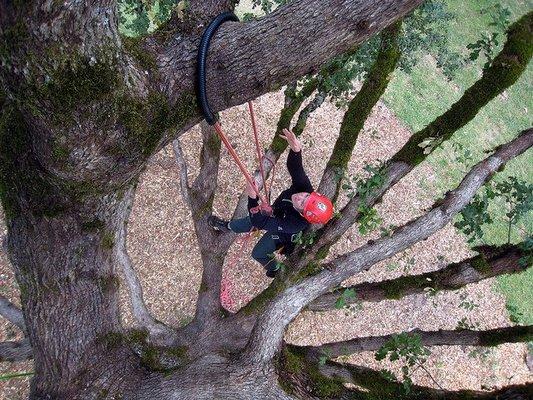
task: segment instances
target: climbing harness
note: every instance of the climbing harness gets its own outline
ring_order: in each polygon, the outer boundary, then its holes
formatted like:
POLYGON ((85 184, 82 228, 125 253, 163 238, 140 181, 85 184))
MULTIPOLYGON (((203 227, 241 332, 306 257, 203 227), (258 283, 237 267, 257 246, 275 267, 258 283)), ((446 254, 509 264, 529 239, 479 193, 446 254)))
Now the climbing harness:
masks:
POLYGON ((239 168, 248 183, 254 190, 260 201, 260 205, 252 211, 259 211, 271 214, 272 210, 269 200, 269 191, 263 166, 263 160, 266 159, 272 163, 274 175, 274 163, 264 155, 262 154, 259 142, 256 122, 252 102, 248 101, 248 106, 250 114, 260 172, 263 181, 263 185, 265 192, 264 197, 260 192, 254 180, 240 159, 223 130, 217 116, 212 112, 208 102, 206 87, 206 62, 209 46, 212 38, 218 29, 223 23, 228 21, 239 22, 238 17, 232 12, 224 12, 216 17, 208 26, 204 32, 200 44, 197 59, 197 94, 199 103, 207 123, 213 126, 218 135, 239 168))

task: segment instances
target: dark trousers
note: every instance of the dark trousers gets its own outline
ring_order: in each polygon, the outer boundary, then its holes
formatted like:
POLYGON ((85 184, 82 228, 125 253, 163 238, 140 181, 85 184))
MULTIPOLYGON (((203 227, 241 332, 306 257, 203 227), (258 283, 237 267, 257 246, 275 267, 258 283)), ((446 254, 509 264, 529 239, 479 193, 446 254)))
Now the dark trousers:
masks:
MULTIPOLYGON (((267 270, 276 270, 276 262, 273 256, 273 254, 280 245, 279 239, 274 235, 268 232, 266 232, 252 250, 252 257, 262 265, 267 270)), ((234 232, 239 233, 243 233, 251 231, 252 225, 249 217, 239 219, 230 221, 229 228, 234 232)))

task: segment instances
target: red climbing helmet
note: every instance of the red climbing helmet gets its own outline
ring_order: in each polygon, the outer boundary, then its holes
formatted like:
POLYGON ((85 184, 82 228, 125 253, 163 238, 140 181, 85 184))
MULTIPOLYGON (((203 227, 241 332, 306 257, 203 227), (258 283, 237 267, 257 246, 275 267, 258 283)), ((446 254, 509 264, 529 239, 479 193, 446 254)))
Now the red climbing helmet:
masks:
POLYGON ((328 222, 331 218, 333 214, 333 204, 329 198, 321 194, 316 192, 312 192, 305 202, 303 210, 303 216, 308 222, 316 224, 324 224, 328 222))

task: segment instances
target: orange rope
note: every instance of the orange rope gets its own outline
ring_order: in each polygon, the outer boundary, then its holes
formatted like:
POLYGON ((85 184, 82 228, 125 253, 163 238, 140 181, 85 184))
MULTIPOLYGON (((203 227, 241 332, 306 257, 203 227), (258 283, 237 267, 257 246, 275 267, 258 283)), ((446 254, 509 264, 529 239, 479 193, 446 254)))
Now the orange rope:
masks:
POLYGON ((259 198, 263 204, 263 208, 269 209, 270 207, 267 199, 262 196, 257 187, 253 179, 243 164, 233 148, 224 132, 222 130, 220 123, 217 121, 214 125, 214 127, 219 136, 241 171, 245 177, 247 181, 252 187, 259 198))
POLYGON ((263 185, 265 192, 265 196, 268 202, 269 196, 267 186, 267 184, 262 162, 263 158, 260 147, 258 136, 258 134, 252 102, 248 100, 248 105, 251 118, 252 126, 254 134, 255 144, 256 146, 257 158, 259 165, 260 172, 262 177, 263 185))

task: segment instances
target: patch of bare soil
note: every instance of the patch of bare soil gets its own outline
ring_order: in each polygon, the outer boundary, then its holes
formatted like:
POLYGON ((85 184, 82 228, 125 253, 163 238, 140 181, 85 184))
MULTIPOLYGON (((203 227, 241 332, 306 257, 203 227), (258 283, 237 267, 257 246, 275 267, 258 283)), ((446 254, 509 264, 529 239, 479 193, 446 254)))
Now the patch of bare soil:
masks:
MULTIPOLYGON (((147 305, 157 318, 167 323, 178 325, 186 323, 193 315, 202 268, 189 211, 182 199, 179 189, 179 170, 173 159, 172 147, 168 146, 156 155, 141 178, 129 226, 128 248, 142 283, 147 305)), ((322 313, 303 312, 291 325, 287 333, 288 341, 299 344, 317 344, 371 335, 379 335, 416 329, 454 329, 461 318, 466 317, 481 329, 510 325, 505 308, 505 299, 493 289, 493 279, 454 292, 442 292, 433 297, 426 295, 411 296, 399 301, 385 301, 375 304, 365 304, 360 308, 322 313), (470 313, 459 306, 463 297, 479 305, 470 313)), ((413 376, 414 383, 436 387, 434 380, 447 389, 482 389, 533 381, 525 362, 526 345, 513 343, 473 354, 473 348, 452 346, 433 348, 426 367, 433 378, 420 369, 413 376)), ((426 272, 472 255, 464 241, 451 225, 402 254, 375 266, 368 271, 352 278, 349 283, 386 279, 404 274, 426 272)), ((388 159, 412 134, 382 103, 378 103, 366 123, 349 166, 349 174, 359 174, 365 164, 388 159)), ((401 225, 419 214, 433 203, 432 194, 420 188, 421 182, 430 183, 436 179, 436 172, 422 164, 387 194, 378 208, 385 224, 401 225)), ((304 146, 304 164, 314 185, 318 183, 335 141, 343 113, 330 103, 325 103, 309 120, 302 139, 304 146)), ((269 279, 265 277, 262 268, 249 257, 256 237, 244 249, 239 243, 233 246, 226 260, 225 273, 235 308, 239 308, 268 285, 269 279)), ((245 182, 224 149, 218 180, 219 187, 214 206, 216 214, 229 219, 245 182)), ((255 165, 251 130, 246 104, 221 113, 223 124, 237 150, 251 170, 255 165)), ((270 144, 284 96, 279 92, 266 95, 254 101, 262 143, 270 144)), ((188 175, 191 181, 197 175, 201 135, 197 127, 180 139, 189 165, 188 175)), ((18 304, 18 291, 6 255, 0 253, 1 289, 3 294, 18 304)), ((332 250, 330 257, 353 250, 379 233, 362 238, 357 227, 352 227, 332 250)), ((0 382, 0 399, 12 400, 26 398, 29 378, 0 382)), ((349 357, 350 362, 378 368, 398 368, 374 360, 372 352, 349 357)), ((285 187, 288 177, 284 166, 287 155, 283 155, 277 169, 273 192, 274 196, 285 187)), ((0 373, 32 370, 32 362, 0 364, 0 373)), ((20 334, 2 319, 0 323, 0 340, 20 339, 20 334)), ((125 325, 132 324, 127 294, 123 284, 121 296, 125 325)), ((3 222, 0 226, 0 235, 6 234, 3 222)), ((342 196, 340 204, 346 203, 347 197, 342 196)))

